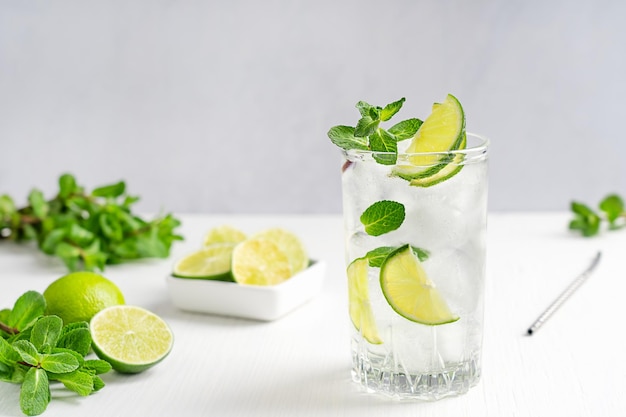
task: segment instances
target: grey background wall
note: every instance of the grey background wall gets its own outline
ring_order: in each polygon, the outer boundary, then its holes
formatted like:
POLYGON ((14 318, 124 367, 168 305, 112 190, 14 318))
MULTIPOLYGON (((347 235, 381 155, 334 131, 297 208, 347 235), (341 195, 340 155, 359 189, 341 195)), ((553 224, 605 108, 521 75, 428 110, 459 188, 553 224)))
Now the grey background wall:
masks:
POLYGON ((0 193, 8 193, 23 202, 32 186, 53 194, 59 173, 72 171, 87 188, 125 179, 131 193, 142 197, 138 210, 221 213, 332 213, 341 211, 338 152, 325 136, 329 126, 356 122, 355 103, 361 99, 380 105, 406 96, 404 117, 425 117, 433 101, 441 100, 449 91, 459 97, 468 115, 468 129, 491 137, 490 206, 492 210, 565 210, 572 198, 594 203, 609 191, 626 193, 625 142, 623 138, 626 89, 626 1, 455 0, 425 1, 320 0, 316 1, 254 0, 0 1, 0 193))

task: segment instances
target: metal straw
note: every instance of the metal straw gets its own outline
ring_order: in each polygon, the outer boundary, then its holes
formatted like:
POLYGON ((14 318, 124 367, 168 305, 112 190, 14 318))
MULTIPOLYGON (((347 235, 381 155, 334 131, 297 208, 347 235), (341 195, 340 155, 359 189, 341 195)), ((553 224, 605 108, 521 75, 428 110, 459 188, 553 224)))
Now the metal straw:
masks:
POLYGON ((536 320, 527 330, 528 335, 532 335, 552 316, 565 301, 569 299, 572 295, 586 280, 591 274, 599 262, 601 257, 601 251, 598 251, 590 265, 586 270, 572 281, 569 285, 536 320))

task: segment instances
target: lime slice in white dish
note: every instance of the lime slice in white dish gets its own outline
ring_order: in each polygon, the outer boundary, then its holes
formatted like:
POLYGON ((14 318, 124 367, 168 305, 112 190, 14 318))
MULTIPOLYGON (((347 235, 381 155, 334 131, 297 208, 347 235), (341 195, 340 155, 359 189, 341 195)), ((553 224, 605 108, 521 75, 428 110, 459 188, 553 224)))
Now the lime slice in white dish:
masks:
POLYGON ((205 236, 204 241, 204 245, 207 246, 217 243, 239 243, 243 241, 247 238, 246 234, 238 229, 233 227, 229 225, 223 225, 212 228, 208 231, 205 236))
POLYGON ((232 273, 235 281, 240 284, 264 286, 279 284, 289 279, 293 274, 291 265, 287 256, 275 243, 270 240, 262 238, 252 238, 240 243, 234 248, 232 259, 232 273))
POLYGON ((253 238, 260 238, 269 240, 273 242, 287 257, 291 266, 293 275, 307 268, 309 261, 306 249, 300 239, 293 233, 287 230, 280 228, 270 228, 254 235, 253 238))
POLYGON ((174 266, 173 275, 180 278, 207 279, 227 281, 232 281, 231 266, 232 254, 236 244, 232 243, 215 243, 189 254, 178 261, 174 266))

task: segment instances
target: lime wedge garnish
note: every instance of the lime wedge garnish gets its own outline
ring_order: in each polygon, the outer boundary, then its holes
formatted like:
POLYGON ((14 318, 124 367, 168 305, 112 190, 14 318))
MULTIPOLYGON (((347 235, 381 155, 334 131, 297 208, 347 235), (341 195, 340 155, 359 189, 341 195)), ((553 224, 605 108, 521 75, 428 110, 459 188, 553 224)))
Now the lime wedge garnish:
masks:
POLYGON ((238 244, 233 251, 232 264, 232 273, 235 281, 241 284, 267 286, 279 284, 287 280, 293 275, 291 265, 287 256, 275 243, 270 240, 262 238, 252 238, 238 244))
POLYGON ((452 312, 432 281, 428 277, 416 255, 409 245, 404 245, 389 255, 381 265, 380 282, 383 293, 390 306, 400 315, 412 321, 428 325, 439 325, 456 321, 460 318, 452 312))
POLYGON ((90 322, 90 327, 93 348, 98 357, 109 362, 114 369, 123 373, 136 373, 150 368, 165 358, 169 353, 173 345, 173 335, 167 324, 155 314, 140 307, 125 305, 119 305, 106 308, 95 315, 90 322))
POLYGON ((309 261, 307 253, 300 239, 293 233, 284 229, 278 228, 270 228, 254 235, 253 238, 260 238, 269 240, 275 244, 287 257, 292 269, 292 274, 295 274, 307 268, 309 261))
POLYGON ((383 342, 378 333, 369 298, 368 284, 367 280, 368 276, 368 260, 365 258, 360 258, 353 261, 347 268, 350 318, 356 329, 360 331, 364 338, 369 342, 373 344, 382 344, 383 342))
POLYGON ((232 254, 236 245, 232 243, 214 243, 190 254, 179 260, 174 266, 173 275, 180 278, 210 279, 214 280, 231 281, 233 280, 230 273, 232 254))
MULTIPOLYGON (((411 180, 410 185, 422 187, 429 187, 442 182, 457 174, 463 167, 462 163, 464 159, 465 155, 457 153, 450 157, 450 162, 443 162, 437 172, 432 175, 424 177, 419 177, 411 180)), ((466 139, 465 136, 459 149, 465 149, 466 145, 466 139)))
POLYGON ((218 226, 211 229, 206 233, 204 240, 204 245, 206 246, 211 245, 217 243, 238 243, 244 241, 246 238, 246 234, 239 230, 231 226, 227 225, 221 225, 223 226, 218 226))
POLYGON ((432 112, 420 127, 406 151, 408 155, 408 164, 400 162, 393 170, 393 174, 410 181, 414 179, 430 177, 443 169, 454 159, 454 155, 447 155, 447 151, 462 149, 465 145, 465 116, 462 106, 454 96, 449 94, 442 104, 435 103, 432 112))

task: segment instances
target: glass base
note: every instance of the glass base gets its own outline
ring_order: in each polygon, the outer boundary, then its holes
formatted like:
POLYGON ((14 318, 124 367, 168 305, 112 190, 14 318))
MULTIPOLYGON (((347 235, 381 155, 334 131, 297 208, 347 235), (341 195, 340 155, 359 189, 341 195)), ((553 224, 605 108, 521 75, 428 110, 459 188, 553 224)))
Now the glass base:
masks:
POLYGON ((399 399, 410 399, 432 401, 446 397, 464 394, 479 382, 481 370, 479 358, 475 358, 459 363, 451 363, 442 368, 436 370, 417 373, 412 373, 405 372, 401 369, 391 369, 385 365, 387 358, 370 353, 366 356, 353 351, 353 362, 352 377, 353 381, 358 383, 368 392, 381 394, 399 399))

